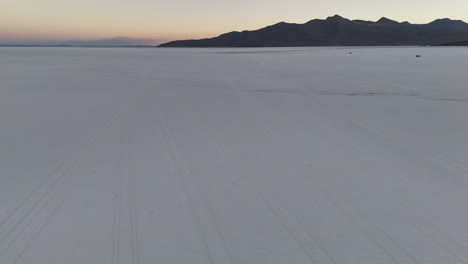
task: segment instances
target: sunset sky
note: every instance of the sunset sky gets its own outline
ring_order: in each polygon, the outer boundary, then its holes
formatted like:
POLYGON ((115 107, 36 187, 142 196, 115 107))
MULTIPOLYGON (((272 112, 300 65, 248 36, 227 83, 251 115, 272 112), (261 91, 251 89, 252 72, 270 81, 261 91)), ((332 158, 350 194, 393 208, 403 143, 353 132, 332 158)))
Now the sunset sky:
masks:
POLYGON ((119 36, 150 39, 161 41, 177 39, 198 38, 215 36, 228 31, 257 29, 281 21, 296 23, 303 23, 314 18, 324 18, 336 14, 352 19, 376 20, 383 16, 400 21, 408 21, 414 23, 426 23, 438 18, 450 18, 468 21, 468 0, 462 0, 356 0, 352 1, 342 0, 238 0, 234 1, 206 0, 77 0, 0 0, 0 43, 44 43, 64 40, 109 38, 119 36))

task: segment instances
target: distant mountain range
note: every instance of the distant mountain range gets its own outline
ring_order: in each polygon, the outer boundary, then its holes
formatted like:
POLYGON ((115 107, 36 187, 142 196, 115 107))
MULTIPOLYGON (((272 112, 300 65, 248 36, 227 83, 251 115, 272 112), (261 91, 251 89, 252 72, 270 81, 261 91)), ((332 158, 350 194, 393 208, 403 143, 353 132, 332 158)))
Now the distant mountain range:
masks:
POLYGON ((87 47, 118 47, 141 46, 154 46, 156 43, 156 41, 151 39, 141 39, 126 37, 117 37, 108 39, 90 40, 85 40, 65 41, 59 44, 64 46, 87 47))
POLYGON ((427 24, 412 24, 408 22, 399 22, 386 18, 382 18, 377 21, 351 20, 336 15, 323 20, 315 19, 303 24, 296 24, 281 22, 258 30, 226 33, 214 38, 195 40, 180 40, 162 44, 158 47, 280 47, 303 46, 391 46, 414 45, 443 45, 449 43, 463 43, 468 41, 468 24, 460 20, 439 19, 427 24))
POLYGON ((26 43, 0 44, 0 46, 15 47, 154 47, 160 41, 151 39, 142 39, 126 37, 116 37, 114 38, 103 39, 93 40, 75 40, 65 41, 53 43, 40 44, 30 43, 26 43))

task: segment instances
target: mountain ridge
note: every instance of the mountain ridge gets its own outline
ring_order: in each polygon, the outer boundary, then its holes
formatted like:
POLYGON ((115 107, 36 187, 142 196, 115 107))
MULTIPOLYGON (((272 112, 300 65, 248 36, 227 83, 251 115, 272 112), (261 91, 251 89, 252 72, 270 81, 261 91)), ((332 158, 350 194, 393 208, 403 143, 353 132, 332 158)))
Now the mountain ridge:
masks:
POLYGON ((468 24, 461 20, 453 20, 446 18, 438 19, 426 24, 412 24, 406 21, 400 22, 384 17, 377 21, 351 20, 338 15, 334 15, 323 19, 313 19, 303 24, 281 22, 255 30, 235 31, 222 34, 216 37, 194 40, 177 40, 159 45, 159 47, 277 47, 300 46, 391 46, 414 45, 439 45, 468 40, 468 24))

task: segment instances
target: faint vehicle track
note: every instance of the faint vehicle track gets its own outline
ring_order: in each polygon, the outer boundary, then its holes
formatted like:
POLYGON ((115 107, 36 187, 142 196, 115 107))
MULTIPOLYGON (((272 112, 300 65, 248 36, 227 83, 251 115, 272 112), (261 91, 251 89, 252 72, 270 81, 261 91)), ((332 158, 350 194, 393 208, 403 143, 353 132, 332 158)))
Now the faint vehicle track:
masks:
MULTIPOLYGON (((331 118, 336 118, 357 127, 360 130, 367 131, 376 135, 379 137, 386 137, 397 143, 403 147, 410 147, 410 149, 415 150, 420 153, 429 158, 434 159, 437 161, 443 161, 449 163, 453 161, 445 157, 445 155, 435 152, 408 139, 406 140, 399 140, 399 137, 393 133, 385 129, 373 128, 363 122, 364 121, 349 118, 343 111, 339 116, 335 115, 331 118)), ((463 263, 467 263, 464 259, 443 244, 436 238, 431 235, 429 235, 434 243, 448 252, 463 263)), ((435 230, 438 234, 443 236, 454 243, 460 248, 467 250, 467 248, 451 237, 444 233, 432 223, 426 223, 431 228, 435 230)), ((347 151, 357 151, 362 154, 360 146, 350 142, 347 151)), ((327 109, 328 107, 320 101, 318 97, 313 97, 314 101, 315 102, 321 105, 321 109, 327 109)), ((406 210, 411 211, 415 209, 407 204, 401 204, 406 210)), ((421 228, 421 226, 414 226, 421 232, 427 235, 427 231, 421 228)), ((331 113, 329 109, 323 114, 328 115, 331 113)), ((465 168, 461 166, 455 166, 465 170, 465 168)), ((406 182, 406 179, 402 178, 401 181, 406 182)), ((461 184, 466 188, 465 182, 461 184)), ((353 185, 356 183, 350 182, 348 183, 353 185)), ((426 215, 421 210, 421 214, 426 215)), ((430 219, 429 217, 425 217, 426 219, 430 219)))
MULTIPOLYGON (((363 121, 355 118, 351 118, 347 116, 344 111, 341 111, 341 117, 342 120, 351 124, 359 128, 359 129, 368 131, 378 136, 387 138, 393 141, 403 147, 411 149, 422 154, 428 158, 432 159, 438 162, 446 164, 448 166, 445 168, 457 168, 465 173, 468 173, 468 163, 464 162, 451 158, 444 154, 440 152, 434 150, 411 139, 402 135, 398 135, 394 132, 388 129, 382 128, 372 127, 363 121)), ((328 107, 320 101, 320 99, 315 96, 313 98, 315 102, 320 104, 324 108, 328 107)), ((468 183, 459 179, 457 179, 460 183, 464 185, 468 189, 468 183)), ((340 117, 336 116, 335 118, 340 118, 340 117)))
MULTIPOLYGON (((372 236, 366 230, 362 228, 359 222, 350 217, 350 212, 343 207, 338 204, 332 198, 323 187, 323 186, 318 180, 314 183, 320 185, 320 190, 323 196, 337 208, 353 222, 361 231, 366 237, 376 245, 386 254, 396 263, 400 264, 396 257, 395 257, 372 236)), ((274 136, 273 138, 272 133, 265 128, 257 125, 255 125, 255 129, 260 131, 263 130, 263 134, 268 135, 268 140, 274 141, 274 136)), ((384 232, 385 236, 389 238, 383 230, 378 229, 380 232, 384 232)), ((414 263, 419 263, 410 255, 409 255, 414 261, 414 263)), ((274 196, 276 196, 273 191, 268 191, 274 196)), ((272 157, 275 156, 269 152, 268 155, 272 157)), ((268 190, 265 184, 261 184, 267 189, 268 190)), ((282 204, 280 203, 275 201, 275 204, 282 204)), ((277 201, 280 201, 280 199, 276 198, 277 201)), ((378 228, 377 225, 373 227, 378 228)), ((396 241, 390 240, 394 243, 396 241)), ((304 226, 303 229, 307 230, 304 226)), ((395 245, 399 248, 398 244, 395 245)), ((278 160, 279 163, 282 160, 278 160)), ((253 122, 256 124, 258 122, 253 122)), ((290 215, 292 213, 287 213, 290 215)))
MULTIPOLYGON (((331 263, 337 264, 336 260, 333 257, 327 250, 320 246, 318 242, 302 224, 301 222, 292 216, 280 202, 274 197, 273 192, 270 191, 263 182, 255 177, 250 175, 243 167, 241 162, 234 155, 227 153, 227 147, 222 143, 222 139, 217 141, 219 151, 227 158, 234 161, 234 163, 242 173, 241 174, 246 181, 254 188, 265 204, 270 212, 284 229, 293 239, 299 246, 304 253, 309 259, 310 263, 316 263, 315 258, 308 246, 305 245, 306 241, 311 240, 317 247, 320 250, 326 255, 331 263), (306 234, 306 237, 305 237, 301 234, 306 234)), ((210 133, 214 138, 218 138, 214 132, 210 133)))
POLYGON ((113 219, 112 239, 111 264, 120 264, 120 235, 121 223, 122 201, 123 190, 122 181, 122 177, 120 176, 118 180, 119 182, 119 186, 118 193, 114 194, 114 198, 113 200, 114 204, 113 213, 114 214, 113 219))
MULTIPOLYGON (((26 219, 24 224, 18 225, 15 229, 11 229, 1 241, 2 248, 0 252, 0 257, 1 257, 16 244, 23 234, 31 227, 34 229, 34 224, 41 221, 42 212, 45 211, 46 223, 52 217, 61 206, 61 205, 65 199, 65 197, 58 199, 62 201, 58 203, 60 206, 57 206, 57 209, 52 209, 50 213, 47 212, 48 206, 51 201, 56 200, 57 192, 56 192, 48 196, 44 203, 42 203, 32 211, 31 216, 27 219, 26 219)), ((40 225, 37 232, 39 233, 46 225, 40 225)), ((28 240, 28 237, 22 239, 28 240)), ((30 239, 33 240, 34 236, 30 239)))
POLYGON ((181 165, 177 156, 175 152, 175 140, 171 134, 169 130, 167 122, 164 114, 158 111, 160 113, 158 117, 159 121, 155 125, 157 130, 161 131, 160 135, 163 143, 168 151, 168 154, 175 168, 175 174, 178 179, 188 206, 190 209, 191 214, 196 225, 199 236, 203 244, 203 247, 206 254, 207 260, 212 264, 219 264, 215 262, 213 250, 210 246, 207 235, 200 216, 201 212, 196 208, 196 204, 189 190, 184 176, 186 172, 185 170, 181 168, 181 165))
MULTIPOLYGON (((421 263, 415 257, 402 247, 394 240, 381 228, 375 224, 366 217, 360 212, 357 216, 375 228, 379 232, 383 235, 399 248, 412 259, 414 263, 421 263)), ((331 200, 335 205, 336 207, 341 208, 342 211, 349 216, 351 216, 355 213, 347 209, 346 206, 340 206, 340 203, 343 203, 344 199, 342 199, 338 193, 334 192, 337 198, 335 200, 331 200)), ((450 249, 440 243, 440 241, 432 239, 436 245, 445 250, 452 255, 462 263, 465 263, 463 259, 450 249)), ((355 150, 360 149, 360 146, 354 144, 350 144, 344 149, 351 150, 355 150)), ((414 226, 419 230, 427 235, 427 233, 422 230, 420 226, 414 226)), ((374 241, 375 240, 368 234, 365 234, 378 245, 381 244, 374 241)), ((328 195, 324 191, 324 195, 329 197, 329 199, 332 199, 332 196, 328 195)), ((356 184, 351 181, 347 184, 353 185, 356 184)), ((431 227, 438 230, 433 224, 431 227)), ((356 221, 352 221, 358 224, 360 223, 356 221)), ((406 204, 404 207, 409 209, 406 204)), ((332 190, 334 188, 326 188, 332 190)), ((332 132, 335 129, 331 128, 332 132)), ((315 108, 314 111, 318 111, 315 108)), ((323 113, 327 115, 329 113, 323 113)), ((359 210, 355 211, 359 213, 359 210)), ((451 240, 451 238, 447 238, 451 240)))
POLYGON ((130 234, 131 252, 131 256, 132 264, 140 264, 140 255, 139 232, 139 227, 136 196, 136 177, 135 173, 132 168, 131 142, 129 138, 127 145, 127 157, 126 162, 127 168, 126 172, 128 177, 128 188, 129 206, 130 234))
MULTIPOLYGON (((183 180, 186 174, 190 174, 190 178, 194 181, 192 186, 195 186, 198 196, 201 201, 205 206, 210 219, 213 223, 213 228, 217 236, 221 242, 222 247, 225 253, 221 255, 228 257, 222 262, 228 262, 232 264, 237 263, 234 259, 232 254, 229 249, 227 245, 226 239, 223 234, 221 230, 218 222, 215 215, 210 202, 204 197, 200 188, 200 182, 197 177, 197 176, 192 173, 191 168, 186 165, 180 165, 184 163, 176 156, 175 150, 175 146, 176 142, 167 120, 165 112, 161 112, 161 119, 164 125, 164 135, 167 135, 168 143, 173 144, 170 149, 173 154, 174 154, 175 162, 177 162, 178 166, 183 166, 185 167, 181 175, 183 180)), ((215 263, 219 263, 219 259, 215 260, 212 254, 214 264, 215 263)), ((188 188, 188 184, 186 187, 188 188)))
POLYGON ((59 211, 63 205, 66 199, 67 198, 63 198, 52 211, 45 221, 41 224, 36 233, 34 233, 32 237, 29 240, 26 245, 15 258, 13 264, 18 264, 21 259, 31 246, 33 243, 39 236, 43 230, 49 223, 53 218, 59 211))
MULTIPOLYGON (((361 225, 359 221, 359 218, 366 222, 381 234, 409 257, 408 261, 412 261, 414 263, 422 263, 415 258, 406 250, 403 248, 394 240, 382 229, 378 226, 373 223, 358 210, 359 214, 357 215, 351 210, 347 210, 347 206, 342 206, 344 200, 335 192, 335 199, 331 199, 334 197, 327 194, 329 200, 346 215, 357 225, 365 235, 391 257, 395 263, 400 263, 394 256, 383 247, 381 246, 379 242, 374 239, 372 235, 368 234, 368 232, 363 229, 361 229, 361 225)), ((434 241, 439 247, 443 248, 457 259, 463 263, 465 263, 464 260, 448 248, 441 245, 439 241, 434 241)), ((271 137, 271 133, 268 132, 263 134, 270 136, 271 140, 275 140, 271 137)), ((348 148, 352 149, 355 147, 350 145, 348 148)), ((241 108, 244 109, 248 108, 248 105, 241 108)), ((257 126, 255 126, 259 129, 264 129, 257 126)), ((323 191, 323 187, 319 187, 322 189, 322 193, 323 191)), ((332 190, 334 188, 326 188, 332 190)))
MULTIPOLYGON (((6 252, 26 229, 34 223, 35 217, 41 213, 54 199, 53 193, 63 182, 68 175, 67 171, 71 169, 80 158, 90 149, 93 144, 114 122, 120 118, 121 112, 118 112, 100 127, 92 137, 73 155, 71 159, 65 160, 59 167, 56 172, 52 173, 44 182, 35 189, 23 200, 16 206, 14 208, 12 212, 4 219, 0 225, 0 246, 11 237, 10 241, 7 247, 0 253, 0 257, 6 252), (3 229, 10 221, 12 226, 5 231, 7 232, 1 232, 3 229), (15 214, 18 214, 18 219, 14 220, 15 214), (30 207, 27 203, 31 203, 30 207)), ((60 205, 56 210, 52 210, 49 214, 50 219, 54 216, 61 207, 60 205)), ((47 220, 45 224, 39 228, 38 235, 41 231, 50 220, 47 220)), ((28 245, 20 255, 24 255, 25 252, 30 246, 29 242, 28 245)), ((31 243, 35 240, 36 234, 31 239, 31 243)))

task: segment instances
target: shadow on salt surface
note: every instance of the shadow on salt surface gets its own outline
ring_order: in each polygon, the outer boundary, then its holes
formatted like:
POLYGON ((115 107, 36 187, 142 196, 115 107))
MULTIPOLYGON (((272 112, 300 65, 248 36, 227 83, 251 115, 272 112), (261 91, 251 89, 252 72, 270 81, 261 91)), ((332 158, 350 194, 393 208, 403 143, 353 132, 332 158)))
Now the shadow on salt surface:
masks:
MULTIPOLYGON (((372 46, 373 47, 359 46, 315 46, 311 47, 257 47, 245 47, 223 48, 196 48, 200 51, 216 54, 278 54, 299 53, 303 53, 325 51, 332 51, 341 50, 345 51, 344 55, 352 55, 353 53, 348 51, 355 50, 377 50, 390 48, 384 46, 380 47, 372 46)), ((405 48, 420 48, 418 47, 393 47, 389 47, 394 49, 405 48)))
POLYGON ((367 93, 359 93, 339 94, 331 94, 333 93, 327 94, 315 94, 318 95, 341 96, 398 96, 409 97, 413 97, 417 99, 426 100, 438 101, 467 102, 468 100, 468 99, 460 98, 444 98, 426 97, 413 93, 394 93, 388 92, 390 93, 382 92, 371 92, 367 93))
POLYGON ((254 90, 249 90, 246 92, 253 93, 301 93, 306 94, 306 93, 318 96, 351 96, 355 97, 362 96, 360 97, 369 96, 367 97, 374 96, 393 96, 412 97, 423 100, 441 101, 456 102, 468 102, 468 99, 464 98, 446 98, 424 97, 415 93, 409 93, 387 92, 371 92, 349 93, 318 93, 309 91, 301 90, 292 90, 270 89, 256 89, 254 90))
POLYGON ((289 90, 265 89, 256 89, 254 90, 249 90, 246 92, 257 93, 263 93, 261 92, 270 93, 304 93, 308 91, 300 90, 289 90))
MULTIPOLYGON (((278 54, 297 53, 303 53, 313 51, 311 50, 252 50, 248 51, 229 51, 219 52, 215 52, 215 54, 278 54)), ((325 48, 323 49, 319 49, 322 50, 326 50, 325 48)), ((317 51, 319 50, 314 50, 317 51)))

